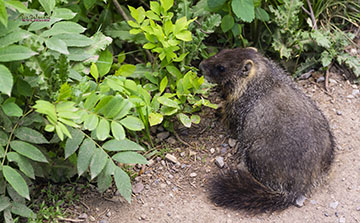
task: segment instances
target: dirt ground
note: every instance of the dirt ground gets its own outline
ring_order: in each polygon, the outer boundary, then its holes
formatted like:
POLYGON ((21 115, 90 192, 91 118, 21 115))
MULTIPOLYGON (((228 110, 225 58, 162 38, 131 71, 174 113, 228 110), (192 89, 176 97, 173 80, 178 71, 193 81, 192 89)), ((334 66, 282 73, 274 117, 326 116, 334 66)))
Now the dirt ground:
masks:
MULTIPOLYGON (((280 213, 266 214, 255 216, 249 216, 242 212, 234 211, 215 206, 207 197, 206 183, 210 177, 221 170, 215 163, 215 158, 220 156, 224 158, 225 162, 231 159, 233 151, 228 132, 222 128, 220 120, 216 117, 213 110, 207 109, 201 114, 202 120, 200 124, 189 129, 181 129, 177 131, 180 138, 193 146, 186 146, 178 140, 172 144, 168 143, 161 146, 170 154, 176 157, 178 165, 166 159, 155 159, 151 166, 146 166, 143 174, 134 180, 134 190, 140 193, 134 195, 131 205, 122 201, 120 196, 109 197, 95 193, 82 197, 82 202, 88 206, 87 214, 93 218, 88 221, 104 223, 161 222, 209 222, 230 223, 239 222, 246 223, 269 222, 280 223, 329 222, 351 223, 360 222, 360 97, 357 86, 351 84, 340 76, 330 73, 329 92, 324 92, 324 82, 316 83, 312 78, 298 82, 323 111, 328 120, 336 138, 337 146, 335 161, 326 183, 322 185, 304 202, 304 206, 300 208, 293 206, 280 213)), ((173 135, 169 138, 176 139, 173 135)), ((172 142, 167 139, 163 141, 172 142)))

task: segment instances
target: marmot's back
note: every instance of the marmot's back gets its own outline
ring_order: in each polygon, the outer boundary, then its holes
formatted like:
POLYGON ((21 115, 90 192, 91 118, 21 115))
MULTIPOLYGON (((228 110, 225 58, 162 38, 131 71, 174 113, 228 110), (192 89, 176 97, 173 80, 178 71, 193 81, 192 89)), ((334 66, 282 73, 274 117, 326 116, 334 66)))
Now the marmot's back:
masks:
POLYGON ((201 70, 222 87, 225 98, 224 116, 232 131, 240 143, 238 151, 248 170, 232 170, 214 179, 210 191, 210 196, 212 200, 220 205, 247 210, 257 213, 269 210, 272 211, 284 209, 304 196, 308 195, 313 187, 328 170, 332 162, 335 144, 327 121, 321 112, 315 105, 276 64, 262 56, 253 48, 224 50, 200 64, 201 70))

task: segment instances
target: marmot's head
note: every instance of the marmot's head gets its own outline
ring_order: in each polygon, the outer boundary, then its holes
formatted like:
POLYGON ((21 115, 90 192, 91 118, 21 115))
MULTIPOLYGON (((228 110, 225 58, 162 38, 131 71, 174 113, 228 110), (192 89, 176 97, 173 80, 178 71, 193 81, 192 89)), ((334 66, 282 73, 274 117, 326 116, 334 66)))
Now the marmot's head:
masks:
MULTIPOLYGON (((257 72, 263 72, 266 66, 263 60, 264 57, 259 53, 258 53, 256 48, 250 47, 246 48, 224 49, 215 55, 201 62, 199 67, 203 75, 208 77, 219 85, 220 85, 223 90, 224 96, 228 96, 233 93, 237 90, 241 91, 245 89, 247 84, 257 72)), ((235 97, 241 96, 241 92, 237 92, 235 97)))

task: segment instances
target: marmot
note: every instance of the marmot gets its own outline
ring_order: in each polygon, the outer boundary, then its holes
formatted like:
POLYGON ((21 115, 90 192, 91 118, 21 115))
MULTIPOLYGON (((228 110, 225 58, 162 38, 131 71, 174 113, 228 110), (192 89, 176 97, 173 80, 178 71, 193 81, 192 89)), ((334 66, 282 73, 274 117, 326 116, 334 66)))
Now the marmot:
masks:
POLYGON ((244 210, 254 214, 282 210, 309 195, 314 187, 328 171, 334 158, 335 141, 327 120, 311 99, 305 95, 290 77, 276 64, 259 53, 255 48, 247 48, 226 49, 200 63, 200 68, 203 74, 216 82, 221 88, 225 98, 223 110, 223 115, 231 130, 239 142, 237 153, 245 168, 238 167, 220 175, 210 181, 210 199, 218 205, 239 210, 244 210))

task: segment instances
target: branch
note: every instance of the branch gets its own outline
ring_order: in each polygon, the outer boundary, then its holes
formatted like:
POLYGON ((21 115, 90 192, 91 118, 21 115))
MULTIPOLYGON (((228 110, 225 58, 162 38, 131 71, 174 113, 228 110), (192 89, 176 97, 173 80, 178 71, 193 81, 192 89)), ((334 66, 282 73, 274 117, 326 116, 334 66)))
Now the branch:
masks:
POLYGON ((316 21, 313 11, 310 1, 310 0, 307 0, 308 6, 310 10, 310 16, 312 20, 313 25, 313 29, 315 29, 316 31, 317 27, 316 21))
POLYGON ((113 2, 117 10, 122 16, 126 21, 129 21, 129 18, 124 11, 121 6, 118 2, 117 0, 113 0, 113 2))

